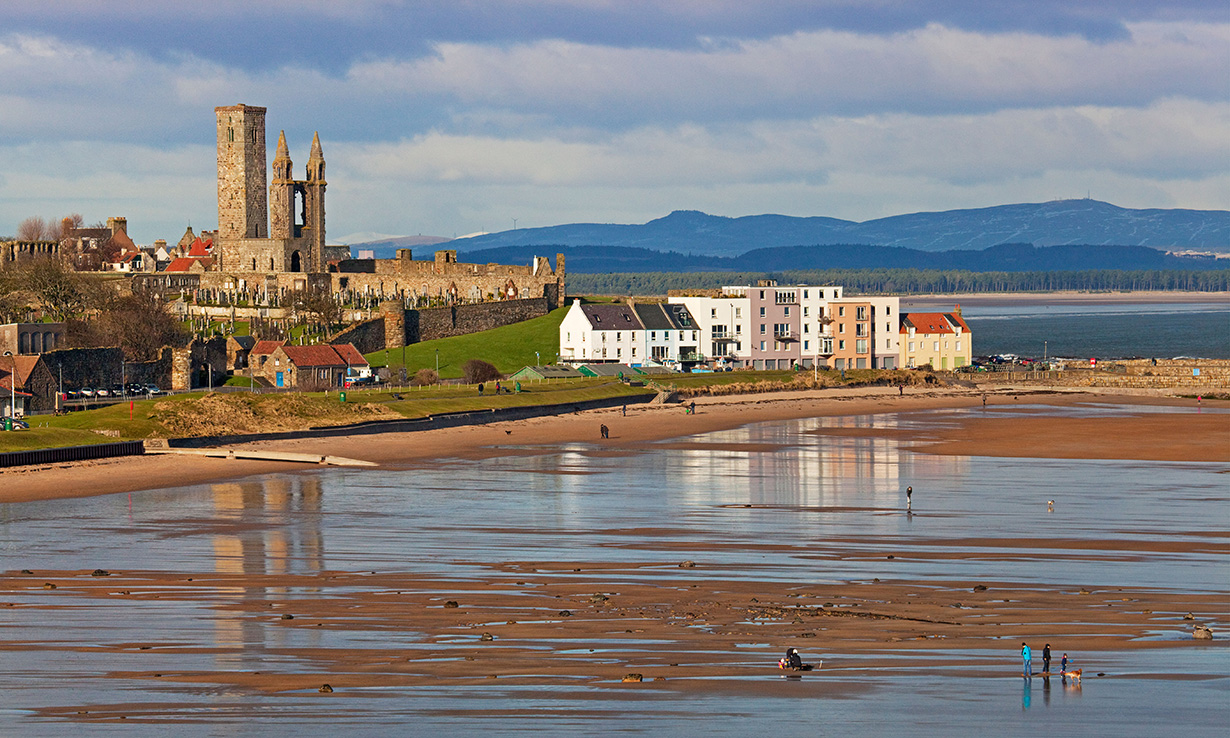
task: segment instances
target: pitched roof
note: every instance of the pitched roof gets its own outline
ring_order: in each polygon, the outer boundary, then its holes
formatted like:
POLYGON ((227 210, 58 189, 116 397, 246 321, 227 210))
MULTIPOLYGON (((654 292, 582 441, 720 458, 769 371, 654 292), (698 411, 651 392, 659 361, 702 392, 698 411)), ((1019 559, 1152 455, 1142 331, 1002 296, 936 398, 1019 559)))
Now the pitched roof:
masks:
MULTIPOLYGON (((17 387, 24 387, 38 364, 42 359, 40 355, 16 355, 14 356, 0 356, 0 371, 4 372, 6 378, 12 375, 15 366, 17 378, 17 387)), ((6 383, 2 386, 11 389, 11 385, 6 383)))
POLYGON ((345 362, 350 366, 367 366, 368 362, 353 344, 345 343, 347 344, 331 344, 332 347, 345 362))
POLYGON ((191 227, 189 226, 177 244, 177 248, 187 248, 197 238, 191 227))
POLYGON ((117 230, 115 233, 111 234, 108 240, 111 244, 118 246, 123 251, 134 251, 138 248, 124 230, 117 230))
POLYGON ((637 316, 640 320, 644 329, 651 330, 668 330, 674 328, 671 318, 661 303, 637 303, 633 307, 637 316))
POLYGON ((613 364, 594 363, 590 364, 585 364, 580 367, 581 373, 587 373, 593 376, 617 376, 621 374, 625 376, 634 376, 639 373, 636 369, 626 364, 613 364))
POLYGON ((582 312, 594 329, 601 330, 639 330, 643 327, 635 311, 628 305, 581 305, 582 312))
POLYGON ((286 341, 272 340, 260 340, 255 343, 250 352, 250 355, 270 355, 278 348, 285 345, 286 341))
POLYGON ((256 344, 256 339, 251 336, 232 336, 228 339, 233 341, 243 349, 250 352, 256 344))
POLYGON ((282 350, 290 362, 299 367, 343 367, 347 366, 346 360, 330 345, 325 344, 321 345, 297 346, 281 346, 282 350))
POLYGON ((196 238, 191 245, 187 255, 190 257, 207 257, 211 256, 212 244, 212 239, 206 239, 196 238))
POLYGON ((207 270, 213 263, 213 258, 180 257, 172 260, 166 267, 165 272, 190 272, 195 265, 199 264, 203 270, 207 270))
POLYGON ((918 332, 929 334, 955 333, 954 327, 960 327, 963 332, 969 332, 968 326, 961 317, 951 313, 906 313, 901 316, 901 325, 900 332, 906 333, 911 326, 918 332))

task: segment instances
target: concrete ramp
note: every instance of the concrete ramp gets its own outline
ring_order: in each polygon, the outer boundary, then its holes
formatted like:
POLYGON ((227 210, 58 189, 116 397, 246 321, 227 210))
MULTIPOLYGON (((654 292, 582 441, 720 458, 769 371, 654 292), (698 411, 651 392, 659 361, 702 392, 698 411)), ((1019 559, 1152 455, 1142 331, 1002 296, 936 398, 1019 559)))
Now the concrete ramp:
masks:
POLYGON ((372 462, 336 456, 313 454, 226 448, 192 449, 151 447, 146 449, 146 454, 163 454, 186 455, 214 458, 258 460, 338 466, 359 467, 373 467, 378 465, 372 462))

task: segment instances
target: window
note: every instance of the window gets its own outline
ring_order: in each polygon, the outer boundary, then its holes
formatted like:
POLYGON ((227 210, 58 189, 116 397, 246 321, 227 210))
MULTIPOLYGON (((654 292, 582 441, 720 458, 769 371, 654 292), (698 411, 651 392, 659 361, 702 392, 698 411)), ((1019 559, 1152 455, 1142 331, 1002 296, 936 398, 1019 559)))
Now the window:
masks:
POLYGON ((774 333, 776 337, 789 336, 791 332, 790 327, 788 323, 778 323, 774 325, 774 333))
POLYGON ((868 341, 865 339, 856 339, 856 353, 864 354, 868 352, 868 341))
POLYGON ((945 340, 944 343, 944 348, 947 349, 949 348, 950 342, 947 340, 945 340))
POLYGON ((759 333, 763 336, 766 332, 766 324, 761 323, 763 324, 759 324, 759 333))
POLYGON ((885 315, 891 315, 891 307, 886 305, 885 310, 885 315))
POLYGON ((636 348, 634 346, 631 350, 631 355, 634 359, 635 358, 637 354, 636 348))
POLYGON ((651 331, 651 340, 656 340, 656 331, 651 331))
POLYGON ((868 335, 867 324, 863 323, 857 323, 855 327, 856 327, 856 336, 864 337, 868 335))
POLYGON ((789 317, 790 315, 790 308, 791 307, 788 306, 784 307, 784 317, 789 317))
POLYGON ((961 341, 956 341, 955 350, 959 352, 962 350, 961 341))
POLYGON ((736 324, 735 327, 735 331, 736 335, 742 334, 741 333, 741 324, 736 324))
POLYGON ((684 338, 684 331, 679 331, 679 335, 678 337, 680 341, 686 340, 684 338))
POLYGON ((808 299, 809 294, 808 290, 803 290, 803 299, 808 299))
POLYGON ((892 328, 891 327, 891 322, 886 322, 885 325, 885 331, 891 332, 892 328))
POLYGON ((719 325, 715 324, 711 326, 711 336, 714 338, 721 338, 727 336, 727 327, 724 325, 719 325))
POLYGON ((711 317, 716 319, 717 315, 717 309, 712 307, 711 312, 711 317))
POLYGON ((846 333, 845 332, 846 324, 844 323, 839 323, 838 326, 838 332, 842 334, 846 333))
POLYGON ((571 336, 570 332, 567 332, 566 335, 566 341, 571 341, 571 336))
POLYGON ((886 338, 885 341, 885 348, 887 349, 891 349, 891 338, 886 338))
POLYGON ((764 307, 760 307, 759 310, 759 316, 761 317, 765 317, 766 315, 766 308, 764 307))
POLYGON ((803 333, 805 334, 809 333, 809 330, 810 324, 806 323, 804 323, 802 327, 803 327, 803 333))
POLYGON ((736 307, 734 311, 734 314, 736 318, 741 317, 741 309, 740 307, 736 307))
POLYGON ((809 308, 808 306, 804 306, 802 310, 803 310, 802 314, 804 318, 809 316, 809 308))
POLYGON ((843 316, 845 315, 844 306, 839 306, 838 309, 838 316, 843 316))
POLYGON ((914 352, 915 350, 915 345, 913 341, 909 341, 911 342, 908 342, 908 351, 910 352, 914 352))
POLYGON ((938 341, 934 341, 934 345, 933 350, 938 352, 940 348, 940 342, 938 341))
POLYGON ((857 306, 856 309, 856 320, 867 320, 867 310, 866 306, 857 306))
POLYGON ((763 300, 765 297, 765 291, 760 289, 759 294, 759 298, 763 300))
POLYGON ((615 337, 616 342, 618 342, 622 340, 621 336, 621 332, 616 332, 615 337))
POLYGON ((616 354, 617 358, 622 356, 622 349, 617 347, 616 354))
POLYGON ((805 351, 809 349, 809 342, 805 340, 804 342, 803 340, 803 350, 805 351))
POLYGON ((838 345, 838 349, 844 351, 846 347, 846 342, 843 340, 839 340, 838 345))
POLYGON ((760 341, 759 343, 759 347, 760 351, 765 351, 766 343, 765 341, 760 341))

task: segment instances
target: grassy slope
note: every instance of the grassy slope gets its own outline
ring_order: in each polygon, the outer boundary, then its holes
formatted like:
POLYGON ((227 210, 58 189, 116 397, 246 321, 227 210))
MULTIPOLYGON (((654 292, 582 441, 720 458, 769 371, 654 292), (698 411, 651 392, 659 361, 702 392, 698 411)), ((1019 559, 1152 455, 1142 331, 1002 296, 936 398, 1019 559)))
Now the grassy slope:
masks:
MULTIPOLYGON (((559 344, 559 326, 569 308, 561 307, 542 317, 487 331, 455 337, 422 342, 405 347, 405 361, 409 375, 423 368, 434 369, 436 365, 436 350, 439 349, 439 370, 441 378, 454 378, 462 376, 461 367, 466 360, 476 358, 490 362, 507 375, 535 362, 535 351, 539 352, 539 358, 542 363, 555 363, 559 344)), ((365 356, 373 367, 386 366, 386 351, 377 351, 365 356)), ((402 350, 388 351, 387 363, 395 370, 402 366, 402 350)))

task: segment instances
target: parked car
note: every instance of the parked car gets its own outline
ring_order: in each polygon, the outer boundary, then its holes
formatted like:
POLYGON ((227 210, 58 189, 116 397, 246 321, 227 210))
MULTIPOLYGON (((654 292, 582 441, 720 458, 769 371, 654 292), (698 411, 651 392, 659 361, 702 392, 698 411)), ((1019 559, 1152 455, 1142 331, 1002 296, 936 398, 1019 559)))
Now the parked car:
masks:
POLYGON ((152 396, 155 395, 162 394, 162 392, 158 386, 151 383, 144 386, 144 393, 152 396))
POLYGON ((96 396, 96 390, 92 388, 87 386, 88 387, 83 387, 79 390, 79 394, 83 397, 88 398, 96 396))
POLYGON ((4 416, 0 421, 0 427, 6 430, 29 430, 29 423, 19 418, 4 416))
POLYGON ((80 399, 82 396, 82 391, 79 389, 69 389, 64 391, 65 399, 72 400, 80 399))
POLYGON ((94 393, 94 397, 107 397, 111 394, 109 392, 106 388, 101 387, 95 388, 94 393))
POLYGON ((130 383, 125 386, 126 393, 130 395, 141 395, 146 394, 145 386, 139 383, 130 383))
POLYGON ((116 397, 121 397, 126 394, 126 390, 124 386, 119 384, 110 386, 110 392, 111 396, 116 397))

